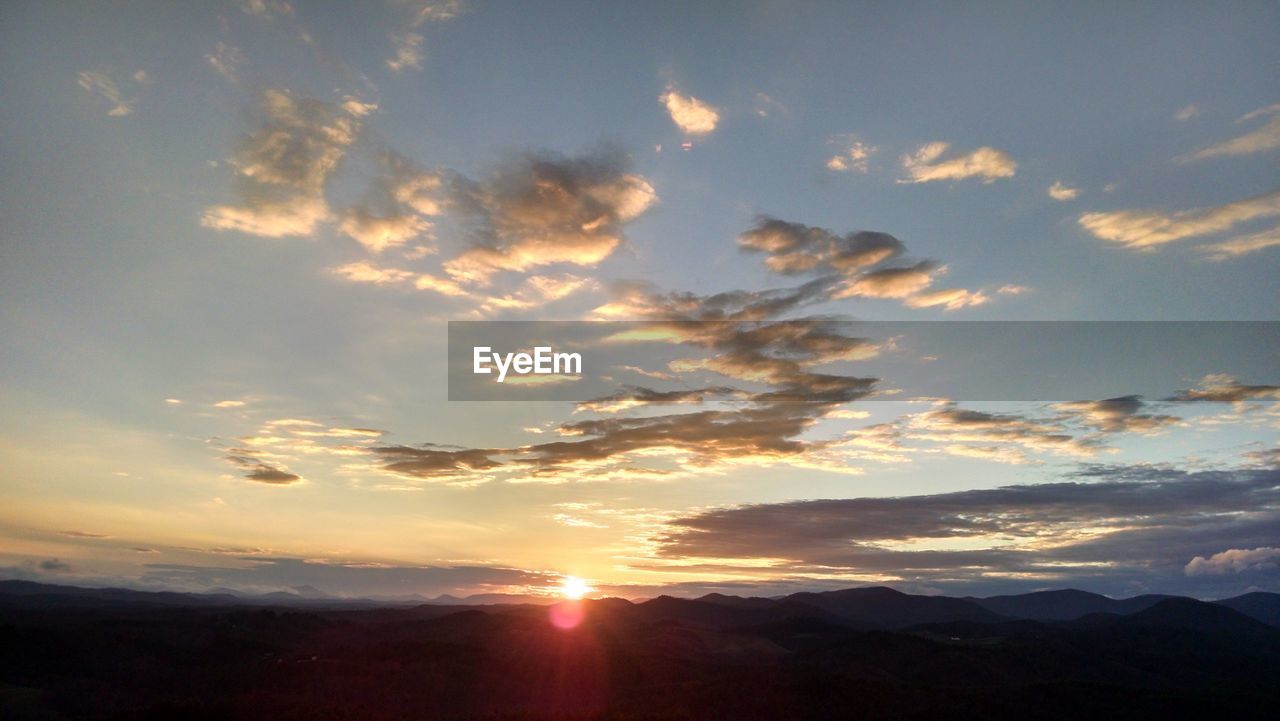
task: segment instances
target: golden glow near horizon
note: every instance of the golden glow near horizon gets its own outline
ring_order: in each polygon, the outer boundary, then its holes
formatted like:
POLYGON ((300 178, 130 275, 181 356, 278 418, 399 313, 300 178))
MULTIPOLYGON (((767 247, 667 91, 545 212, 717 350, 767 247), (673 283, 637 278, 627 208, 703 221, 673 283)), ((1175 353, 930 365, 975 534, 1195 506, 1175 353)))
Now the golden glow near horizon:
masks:
POLYGON ((560 589, 560 594, 565 598, 571 600, 580 600, 587 594, 594 590, 586 582, 579 578, 572 576, 566 576, 562 581, 560 589))

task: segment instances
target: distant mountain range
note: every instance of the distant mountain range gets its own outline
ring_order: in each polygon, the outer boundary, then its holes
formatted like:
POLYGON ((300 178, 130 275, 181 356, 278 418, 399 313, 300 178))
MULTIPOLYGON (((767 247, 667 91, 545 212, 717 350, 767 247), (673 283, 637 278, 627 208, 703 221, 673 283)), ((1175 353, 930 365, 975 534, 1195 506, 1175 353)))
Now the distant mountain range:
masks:
POLYGON ((1072 589, 976 599, 912 595, 881 586, 757 599, 712 593, 696 599, 661 596, 639 602, 610 598, 555 604, 473 602, 494 597, 447 598, 407 605, 331 598, 310 588, 256 596, 81 588, 5 580, 0 583, 0 719, 97 721, 302 719, 475 721, 700 720, 723 721, 928 719, 935 721, 1230 718, 1271 720, 1280 706, 1280 594, 1252 593, 1216 602, 1152 595, 1119 600, 1072 589), (576 610, 577 625, 553 622, 576 610))
MULTIPOLYGON (((1102 624, 1110 616, 1154 619, 1174 608, 1204 614, 1209 605, 1280 629, 1280 593, 1255 592, 1207 603, 1177 596, 1149 594, 1119 600, 1073 588, 984 598, 913 595, 882 586, 818 592, 801 592, 774 598, 735 596, 713 593, 692 600, 665 595, 639 602, 605 598, 588 602, 613 616, 649 621, 675 620, 719 629, 773 623, 789 619, 807 619, 861 629, 899 629, 924 624, 966 623, 993 624, 1014 621, 1072 621, 1086 619, 1102 624)), ((491 606, 549 605, 546 597, 497 594, 427 598, 355 599, 333 597, 307 585, 286 593, 246 594, 228 589, 203 594, 109 588, 88 588, 12 580, 0 581, 0 608, 87 608, 107 606, 183 606, 206 607, 237 606, 294 607, 325 609, 421 608, 424 614, 438 616, 455 610, 491 606)))

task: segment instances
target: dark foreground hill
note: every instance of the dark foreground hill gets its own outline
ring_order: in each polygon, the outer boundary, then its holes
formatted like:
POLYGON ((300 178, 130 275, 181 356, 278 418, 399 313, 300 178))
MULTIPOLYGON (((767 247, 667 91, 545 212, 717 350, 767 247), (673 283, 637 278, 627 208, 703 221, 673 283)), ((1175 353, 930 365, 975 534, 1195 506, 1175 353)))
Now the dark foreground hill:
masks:
MULTIPOLYGON (((480 719, 876 719, 1271 718, 1280 701, 1280 631, 1227 606, 1167 597, 1127 614, 1095 609, 1068 620, 1015 619, 974 600, 911 596, 886 589, 862 589, 770 599, 703 598, 697 601, 665 597, 642 603, 613 599, 582 602, 582 622, 565 631, 549 621, 554 609, 531 605, 357 609, 266 608, 226 602, 122 601, 118 593, 95 605, 45 603, 56 588, 26 589, 29 602, 0 601, 0 719, 256 719, 287 720, 480 719)), ((1250 598, 1247 603, 1269 609, 1266 598, 1250 598)))

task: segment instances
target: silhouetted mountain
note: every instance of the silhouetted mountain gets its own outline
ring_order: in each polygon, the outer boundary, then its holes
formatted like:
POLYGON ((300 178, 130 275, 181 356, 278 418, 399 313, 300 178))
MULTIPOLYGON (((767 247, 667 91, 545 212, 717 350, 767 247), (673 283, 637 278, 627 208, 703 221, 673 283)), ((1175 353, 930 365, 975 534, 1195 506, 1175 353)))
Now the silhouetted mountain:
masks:
POLYGON ((116 588, 91 588, 50 584, 19 580, 2 580, 0 584, 0 607, 57 608, 86 608, 110 605, 190 606, 229 605, 242 603, 242 599, 226 594, 194 594, 165 591, 140 591, 116 588))
POLYGON ((445 594, 432 599, 428 599, 422 602, 434 605, 462 605, 467 606, 513 604, 526 604, 549 605, 558 599, 544 595, 491 593, 489 594, 475 594, 462 597, 445 594))
POLYGON ((1171 596, 1142 611, 1125 615, 1105 613, 1088 615, 1073 622, 1082 627, 1131 628, 1156 626, 1210 632, 1228 632, 1266 635, 1275 633, 1274 629, 1240 612, 1219 604, 1171 596))
POLYGON ((1228 631, 1244 633, 1270 633, 1270 627, 1240 612, 1216 603, 1204 602, 1186 598, 1166 598, 1148 609, 1124 617, 1122 623, 1130 625, 1152 625, 1173 626, 1211 632, 1228 631))
POLYGON ((1280 594, 1264 592, 1252 592, 1239 596, 1218 601, 1214 603, 1230 608, 1273 627, 1280 627, 1280 594))
POLYGON ((703 719, 732 721, 925 718, 946 721, 1191 718, 1270 719, 1280 704, 1280 632, 1221 604, 1169 597, 1133 614, 1095 613, 1076 620, 1010 620, 968 600, 903 594, 881 587, 766 599, 659 597, 639 604, 613 597, 572 604, 584 612, 579 626, 562 630, 550 621, 554 608, 528 604, 367 608, 263 607, 243 598, 215 606, 196 594, 158 594, 165 602, 136 603, 145 593, 0 582, 0 718, 117 721, 174 719, 390 721, 394 719, 538 721, 703 719), (47 599, 77 599, 81 606, 44 607, 47 599))
POLYGON ((107 605, 122 607, 135 606, 210 607, 242 605, 277 606, 293 606, 327 608, 384 607, 393 602, 367 599, 347 599, 331 597, 311 587, 300 587, 307 595, 295 592, 280 591, 263 594, 247 594, 238 592, 192 593, 165 591, 145 591, 117 588, 94 588, 48 584, 19 580, 2 580, 0 584, 0 608, 10 607, 50 609, 63 608, 92 608, 107 605))
POLYGON ((957 621, 994 622, 1002 620, 1001 616, 969 600, 939 596, 908 595, 886 587, 870 587, 815 593, 803 592, 786 596, 785 601, 812 606, 823 610, 845 621, 868 628, 901 628, 918 624, 957 621))
POLYGON ((1042 620, 1069 620, 1096 613, 1130 614, 1149 608, 1169 596, 1151 594, 1118 600, 1097 594, 1074 589, 1064 589, 1021 594, 967 599, 997 614, 1011 618, 1042 620))
POLYGON ((777 604, 777 600, 759 597, 746 597, 716 593, 710 593, 696 599, 697 601, 722 605, 736 608, 759 609, 768 608, 777 604))

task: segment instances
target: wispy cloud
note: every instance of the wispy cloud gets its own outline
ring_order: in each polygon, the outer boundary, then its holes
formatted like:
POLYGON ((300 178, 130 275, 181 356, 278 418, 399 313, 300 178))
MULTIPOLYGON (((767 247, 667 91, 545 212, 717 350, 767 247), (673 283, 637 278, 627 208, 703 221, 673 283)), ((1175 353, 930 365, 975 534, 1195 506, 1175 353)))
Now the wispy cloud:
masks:
POLYGON ((392 45, 392 56, 386 60, 387 67, 394 72, 399 72, 409 69, 421 69, 425 58, 424 42, 425 36, 419 29, 430 23, 442 23, 453 19, 465 11, 465 5, 459 0, 407 0, 399 4, 404 6, 408 13, 407 29, 389 34, 392 45))
POLYGON ((870 157, 878 151, 877 147, 869 145, 851 136, 838 136, 830 142, 843 146, 842 151, 838 154, 831 156, 824 165, 827 169, 838 172, 850 171, 861 173, 868 173, 870 157))
MULTIPOLYGON (((128 116, 133 113, 137 102, 135 98, 126 98, 113 79, 103 72, 89 71, 79 72, 76 83, 83 89, 106 100, 111 106, 107 112, 107 116, 118 117, 128 116)), ((145 80, 145 72, 140 76, 145 80)))
POLYGON ((396 73, 409 68, 421 69, 424 58, 423 44, 425 39, 422 34, 413 32, 405 32, 401 33, 392 33, 389 37, 392 43, 393 55, 386 60, 387 67, 396 73))
POLYGON ((1249 155, 1267 152, 1280 148, 1280 104, 1275 104, 1252 112, 1242 117, 1238 122, 1246 122, 1268 115, 1273 116, 1263 126, 1245 134, 1217 143, 1188 156, 1179 159, 1185 162, 1216 157, 1249 155))
POLYGON ((923 145, 914 153, 903 156, 902 165, 908 177, 897 182, 912 183, 978 178, 987 184, 1001 178, 1014 177, 1018 164, 1004 151, 988 146, 981 147, 967 153, 954 154, 944 159, 950 147, 949 142, 937 141, 923 145))
POLYGON ((216 45, 214 51, 205 56, 206 62, 220 75, 229 82, 233 84, 238 84, 238 69, 245 61, 245 57, 239 48, 219 41, 216 45))
POLYGON ((1254 233, 1242 235, 1225 241, 1200 246, 1196 249, 1207 254, 1207 259, 1213 261, 1223 261, 1233 259, 1272 247, 1280 246, 1280 224, 1271 228, 1254 233))
POLYGON ((232 230, 267 237, 308 235, 332 216, 324 193, 328 180, 358 134, 361 124, 347 106, 310 99, 297 99, 286 90, 271 89, 264 92, 262 104, 263 119, 259 128, 249 135, 230 162, 239 177, 241 200, 239 204, 218 205, 207 208, 201 219, 203 226, 219 230, 232 230))
POLYGON ((1079 188, 1069 186, 1058 180, 1053 183, 1048 189, 1048 195, 1053 199, 1059 201, 1070 201, 1078 198, 1081 192, 1079 188))
POLYGON ((1175 241, 1221 232, 1248 221, 1280 215, 1280 191, 1273 192, 1218 206, 1180 211, 1173 213, 1154 210, 1130 210, 1085 213, 1078 218, 1079 224, 1094 236, 1132 250, 1151 250, 1175 241))

